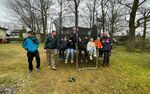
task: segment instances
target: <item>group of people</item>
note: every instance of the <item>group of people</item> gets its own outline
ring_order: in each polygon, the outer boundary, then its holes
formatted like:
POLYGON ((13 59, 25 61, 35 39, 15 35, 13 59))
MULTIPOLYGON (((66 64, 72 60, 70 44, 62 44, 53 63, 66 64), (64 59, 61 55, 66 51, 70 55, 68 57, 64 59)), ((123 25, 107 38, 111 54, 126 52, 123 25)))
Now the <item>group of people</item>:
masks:
MULTIPOLYGON (((71 63, 74 63, 74 52, 77 51, 79 52, 79 56, 82 63, 84 57, 85 62, 88 62, 88 60, 93 60, 93 57, 96 57, 103 58, 103 66, 106 67, 106 66, 109 67, 109 58, 111 53, 112 47, 111 39, 110 39, 105 31, 103 34, 104 35, 99 37, 95 40, 92 38, 88 38, 88 36, 86 36, 83 38, 78 37, 78 29, 75 28, 77 27, 73 27, 73 32, 67 37, 62 38, 59 42, 59 40, 56 31, 52 31, 52 33, 48 34, 45 39, 44 45, 44 49, 47 57, 47 62, 50 69, 56 70, 56 61, 58 50, 59 52, 59 57, 61 58, 65 58, 65 63, 68 63, 70 54, 71 56, 71 63), (98 51, 98 56, 97 53, 97 49, 98 51), (65 52, 66 50, 66 54, 65 56, 65 52), (83 51, 84 53, 84 54, 82 53, 83 51)), ((39 45, 39 43, 38 39, 34 36, 32 32, 28 32, 28 37, 24 39, 23 43, 22 44, 23 48, 27 50, 27 54, 29 66, 29 72, 31 73, 33 70, 33 66, 32 62, 34 57, 36 58, 36 64, 37 62, 36 70, 39 71, 40 71, 40 58, 38 49, 39 45)))

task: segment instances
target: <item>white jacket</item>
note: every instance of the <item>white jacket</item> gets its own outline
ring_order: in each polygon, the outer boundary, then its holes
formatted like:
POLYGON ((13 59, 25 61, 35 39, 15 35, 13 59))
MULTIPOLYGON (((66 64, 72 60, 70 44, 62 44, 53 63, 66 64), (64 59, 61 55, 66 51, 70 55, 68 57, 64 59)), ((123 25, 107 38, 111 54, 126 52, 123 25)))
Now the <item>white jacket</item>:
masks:
POLYGON ((96 47, 94 42, 88 42, 87 47, 87 51, 91 51, 89 50, 93 48, 95 49, 96 47))

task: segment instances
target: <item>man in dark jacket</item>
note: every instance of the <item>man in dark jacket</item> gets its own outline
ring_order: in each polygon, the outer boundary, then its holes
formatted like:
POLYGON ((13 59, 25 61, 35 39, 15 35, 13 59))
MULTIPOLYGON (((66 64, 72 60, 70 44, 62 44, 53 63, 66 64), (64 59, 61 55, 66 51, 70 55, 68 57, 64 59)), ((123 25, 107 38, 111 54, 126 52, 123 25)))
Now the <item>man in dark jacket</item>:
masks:
POLYGON ((104 55, 103 66, 105 67, 106 65, 108 68, 110 64, 109 59, 111 53, 112 47, 111 39, 108 37, 107 32, 104 32, 103 34, 103 38, 101 40, 103 48, 102 47, 104 55))
POLYGON ((44 47, 47 57, 47 63, 49 64, 49 68, 53 68, 51 69, 56 70, 56 63, 57 49, 57 44, 58 40, 56 31, 52 31, 52 33, 48 35, 47 36, 45 40, 45 44, 44 47))
POLYGON ((28 37, 24 39, 23 44, 22 42, 22 47, 27 50, 27 54, 29 66, 29 72, 31 73, 33 70, 33 66, 32 62, 34 57, 36 57, 36 61, 37 65, 36 66, 36 70, 39 71, 40 69, 40 58, 38 50, 39 44, 39 43, 38 39, 34 36, 33 35, 33 34, 30 30, 28 33, 28 37))

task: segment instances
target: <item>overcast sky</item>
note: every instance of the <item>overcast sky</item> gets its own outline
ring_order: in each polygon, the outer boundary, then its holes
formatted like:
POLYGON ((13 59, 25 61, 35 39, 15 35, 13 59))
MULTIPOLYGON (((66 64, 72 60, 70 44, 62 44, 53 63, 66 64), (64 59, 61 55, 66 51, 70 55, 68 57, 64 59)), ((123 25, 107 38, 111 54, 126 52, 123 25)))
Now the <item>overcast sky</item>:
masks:
POLYGON ((7 1, 9 0, 0 0, 0 21, 3 22, 11 22, 11 17, 8 11, 7 5, 7 1))

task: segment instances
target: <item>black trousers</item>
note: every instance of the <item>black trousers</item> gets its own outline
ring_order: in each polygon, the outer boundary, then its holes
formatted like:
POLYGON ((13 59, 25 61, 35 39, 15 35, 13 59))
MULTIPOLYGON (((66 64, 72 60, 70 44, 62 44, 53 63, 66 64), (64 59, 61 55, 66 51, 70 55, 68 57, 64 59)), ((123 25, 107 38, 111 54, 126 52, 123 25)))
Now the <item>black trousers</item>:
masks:
POLYGON ((103 55, 103 49, 101 48, 98 49, 99 53, 99 57, 102 57, 103 55))
POLYGON ((86 49, 87 48, 79 48, 79 54, 80 60, 83 59, 82 50, 84 53, 84 59, 87 60, 88 58, 88 53, 86 49))
POLYGON ((64 53, 66 49, 66 47, 61 47, 59 50, 59 55, 60 57, 64 57, 64 53))
POLYGON ((39 52, 37 51, 33 53, 29 52, 27 54, 29 66, 29 70, 33 71, 31 70, 33 70, 33 66, 32 62, 34 57, 36 58, 36 64, 37 62, 36 67, 37 68, 39 69, 40 67, 40 59, 39 52))
POLYGON ((110 51, 111 50, 106 50, 102 52, 104 52, 104 53, 103 65, 109 65, 110 61, 109 63, 110 51))

